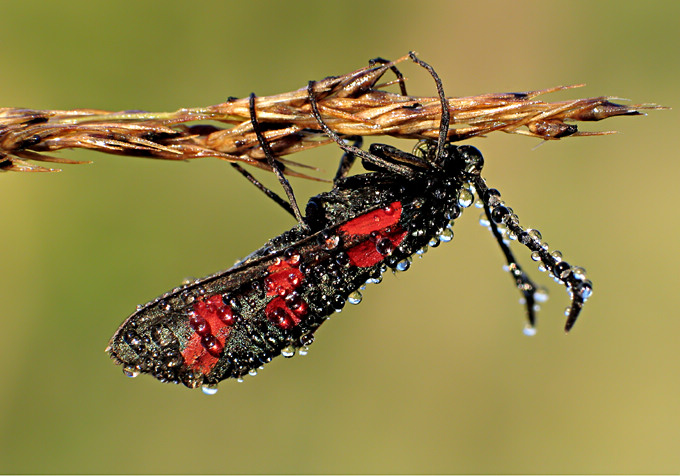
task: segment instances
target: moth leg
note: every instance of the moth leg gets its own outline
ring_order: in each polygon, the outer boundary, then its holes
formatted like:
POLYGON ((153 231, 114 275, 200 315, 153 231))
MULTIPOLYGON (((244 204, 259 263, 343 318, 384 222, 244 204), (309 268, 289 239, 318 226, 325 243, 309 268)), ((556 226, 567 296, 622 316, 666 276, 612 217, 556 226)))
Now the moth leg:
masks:
POLYGON ((316 95, 314 88, 315 81, 309 81, 307 90, 313 116, 326 134, 337 143, 340 148, 347 154, 351 154, 356 157, 360 157, 365 163, 371 164, 380 169, 408 178, 413 177, 416 173, 410 168, 403 165, 390 162, 381 157, 377 156, 362 149, 345 143, 343 139, 327 125, 321 116, 318 107, 316 95))
POLYGON ((422 158, 387 144, 372 144, 369 148, 369 152, 386 160, 392 163, 405 163, 415 167, 424 169, 426 170, 430 168, 432 164, 422 158))
POLYGON ((284 190, 288 198, 290 206, 296 219, 304 229, 309 229, 303 218, 293 192, 292 187, 284 175, 280 165, 275 159, 275 157, 261 130, 256 117, 255 102, 255 94, 251 93, 249 100, 249 107, 250 117, 255 134, 267 160, 268 164, 276 175, 284 190))
POLYGON ((490 223, 490 227, 506 258, 510 270, 518 288, 525 296, 529 322, 532 328, 535 322, 534 307, 539 289, 529 278, 517 263, 502 235, 498 229, 497 224, 502 224, 506 226, 510 234, 516 237, 518 241, 532 251, 532 259, 542 262, 539 269, 549 271, 552 276, 566 287, 571 299, 570 305, 565 312, 567 319, 565 326, 565 331, 569 331, 574 325, 585 302, 592 294, 592 282, 586 278, 584 268, 572 266, 562 259, 561 253, 555 250, 550 252, 547 244, 543 242, 540 232, 534 229, 525 229, 520 225, 517 215, 500 200, 500 192, 495 189, 489 189, 483 179, 478 176, 472 181, 484 204, 484 209, 490 223))
MULTIPOLYGON (((334 185, 337 185, 338 182, 347 177, 348 174, 355 161, 356 156, 353 153, 345 151, 342 157, 337 171, 335 176, 333 180, 334 185)), ((360 148, 363 142, 362 137, 360 136, 352 136, 347 138, 347 140, 351 140, 353 143, 353 147, 360 148)))
MULTIPOLYGON (((396 77, 400 87, 400 91, 403 96, 408 96, 405 83, 405 78, 401 72, 395 65, 390 66, 390 70, 394 73, 396 77)), ((385 65, 390 63, 390 61, 380 57, 378 57, 373 59, 369 60, 369 66, 373 66, 377 64, 385 65)))
POLYGON ((276 203, 284 209, 284 210, 295 218, 297 218, 290 203, 286 201, 277 194, 260 183, 256 178, 237 163, 231 163, 232 166, 249 181, 276 203))

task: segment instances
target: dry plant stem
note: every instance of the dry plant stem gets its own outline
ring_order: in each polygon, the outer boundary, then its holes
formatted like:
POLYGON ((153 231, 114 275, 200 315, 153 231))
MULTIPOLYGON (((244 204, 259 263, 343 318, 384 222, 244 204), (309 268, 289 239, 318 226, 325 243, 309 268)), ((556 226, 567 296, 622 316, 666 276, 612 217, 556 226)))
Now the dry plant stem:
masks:
MULTIPOLYGON (((58 110, 36 110, 0 107, 0 169, 18 171, 54 171, 27 161, 54 162, 64 164, 81 163, 76 161, 50 156, 45 153, 65 149, 85 148, 113 154, 173 160, 215 157, 232 162, 242 162, 267 170, 271 170, 255 134, 250 119, 248 97, 206 107, 182 109, 168 113, 128 111, 114 112, 90 109, 58 110)), ((611 132, 579 132, 573 121, 595 121, 621 115, 639 115, 641 110, 662 108, 652 104, 626 106, 613 103, 606 96, 550 103, 537 100, 538 95, 582 86, 577 85, 519 93, 500 93, 447 99, 451 125, 447 140, 456 141, 500 131, 551 140, 574 136, 611 134, 611 132)), ((325 122, 340 136, 366 136, 387 135, 400 138, 437 139, 442 110, 438 97, 414 97, 382 90, 379 81, 394 65, 409 58, 405 56, 394 62, 369 66, 345 75, 327 78, 315 84, 319 110, 325 122)), ((277 158, 330 142, 312 115, 305 87, 296 91, 257 98, 256 114, 266 140, 277 158)), ((290 168, 299 165, 281 158, 286 175, 314 178, 290 168)))

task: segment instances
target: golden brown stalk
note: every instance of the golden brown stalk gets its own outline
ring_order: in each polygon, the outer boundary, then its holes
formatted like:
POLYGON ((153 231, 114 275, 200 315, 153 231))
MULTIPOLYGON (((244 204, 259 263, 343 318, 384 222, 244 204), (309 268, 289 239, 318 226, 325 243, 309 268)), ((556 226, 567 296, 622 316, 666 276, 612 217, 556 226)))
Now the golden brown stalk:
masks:
MULTIPOLYGON (((63 149, 85 148, 113 154, 173 160, 214 157, 233 162, 244 162, 270 171, 249 119, 248 97, 202 108, 185 108, 168 114, 130 111, 115 112, 87 109, 63 110, 33 110, 13 108, 0 108, 0 169, 18 171, 53 171, 57 170, 32 164, 27 160, 70 164, 81 162, 50 156, 45 153, 63 149)), ((652 104, 626 106, 613 103, 606 96, 549 103, 536 100, 538 95, 581 86, 577 85, 519 93, 501 93, 448 99, 451 118, 449 140, 456 141, 500 131, 551 140, 572 136, 609 134, 613 132, 579 132, 573 121, 594 121, 620 115, 639 115, 641 110, 662 108, 652 104)), ((327 78, 317 83, 318 105, 326 123, 341 136, 365 136, 386 135, 403 138, 437 139, 441 111, 439 99, 434 97, 414 97, 382 90, 378 81, 395 64, 409 58, 405 56, 392 63, 369 66, 345 75, 327 78)), ((293 92, 257 98, 256 107, 258 121, 275 154, 280 157, 330 142, 312 116, 306 87, 293 92)), ((284 173, 311 178, 285 166, 284 173)), ((283 164, 300 165, 280 159, 283 164)))

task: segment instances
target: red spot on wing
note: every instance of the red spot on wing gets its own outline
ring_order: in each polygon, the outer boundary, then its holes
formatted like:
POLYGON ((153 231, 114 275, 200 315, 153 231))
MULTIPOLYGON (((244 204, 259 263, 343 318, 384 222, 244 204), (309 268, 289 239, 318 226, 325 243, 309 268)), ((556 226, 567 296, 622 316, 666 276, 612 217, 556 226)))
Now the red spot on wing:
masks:
POLYGON ((270 265, 268 269, 269 273, 265 280, 266 291, 268 296, 283 296, 289 293, 299 287, 304 279, 304 275, 298 268, 299 260, 292 264, 289 260, 281 260, 274 264, 270 265))
POLYGON ((266 306, 264 312, 268 320, 281 329, 289 329, 299 324, 301 320, 308 312, 308 307, 296 291, 303 283, 304 275, 299 269, 300 257, 299 253, 294 253, 288 259, 279 259, 273 264, 268 267, 269 274, 264 280, 267 296, 275 296, 266 306))
POLYGON ((189 367, 207 375, 218 361, 231 329, 235 321, 232 308, 223 302, 221 295, 214 295, 195 302, 189 320, 190 324, 195 331, 187 343, 182 353, 185 364, 189 367))
POLYGON ((211 355, 204 347, 200 336, 193 334, 182 354, 182 355, 187 366, 206 375, 210 372, 219 359, 211 355))
POLYGON ((352 264, 359 267, 370 267, 381 262, 403 241, 407 232, 399 224, 402 212, 402 206, 400 202, 394 202, 387 206, 364 214, 351 220, 340 226, 338 230, 346 236, 365 238, 358 244, 346 250, 352 264))
MULTIPOLYGON (((265 309, 265 315, 275 325, 283 329, 288 329, 298 324, 301 320, 299 310, 293 310, 287 305, 286 300, 282 297, 278 296, 268 303, 265 309)), ((306 315, 306 306, 303 311, 306 315)))
POLYGON ((394 202, 386 207, 366 213, 347 222, 339 227, 339 231, 347 235, 367 235, 373 232, 377 232, 398 224, 402 211, 402 207, 401 202, 394 202))
MULTIPOLYGON (((349 255, 351 264, 360 267, 370 267, 383 261, 390 253, 384 254, 378 251, 377 242, 371 239, 367 239, 359 244, 347 250, 347 254, 349 255)), ((403 240, 406 235, 407 231, 403 230, 399 225, 389 232, 385 232, 380 235, 380 240, 388 240, 392 244, 392 248, 396 248, 403 240)))

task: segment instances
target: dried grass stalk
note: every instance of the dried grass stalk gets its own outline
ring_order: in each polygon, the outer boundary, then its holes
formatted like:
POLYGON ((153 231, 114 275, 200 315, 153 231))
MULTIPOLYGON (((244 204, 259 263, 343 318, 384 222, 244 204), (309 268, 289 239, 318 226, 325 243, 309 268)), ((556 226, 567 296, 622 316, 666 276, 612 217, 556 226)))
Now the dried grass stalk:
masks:
MULTIPOLYGON (((36 161, 72 164, 81 162, 51 156, 45 153, 65 149, 85 148, 113 154, 173 160, 214 157, 233 162, 242 162, 269 170, 249 119, 248 99, 233 99, 213 106, 181 109, 170 113, 155 113, 131 111, 116 112, 88 109, 60 110, 36 110, 0 107, 0 169, 15 171, 56 171, 27 162, 36 161)), ((613 132, 579 132, 573 121, 595 121, 621 115, 641 115, 641 110, 661 108, 651 103, 627 106, 613 103, 607 96, 548 103, 537 100, 538 95, 583 86, 577 85, 519 93, 501 93, 448 99, 451 121, 448 140, 457 141, 498 131, 552 140, 568 137, 609 134, 613 132)), ((392 63, 369 66, 345 75, 327 78, 315 84, 320 111, 331 128, 342 136, 366 136, 387 135, 400 138, 433 139, 438 135, 441 107, 437 97, 413 97, 380 89, 396 82, 378 83, 389 68, 409 57, 405 56, 392 63)), ((311 115, 306 87, 293 92, 257 98, 256 107, 258 119, 273 150, 279 157, 330 142, 311 115)), ((307 176, 286 167, 285 172, 290 175, 307 176)), ((284 164, 297 164, 281 159, 284 164)))

